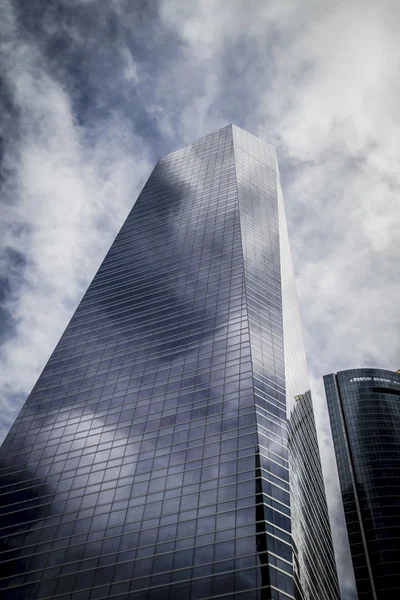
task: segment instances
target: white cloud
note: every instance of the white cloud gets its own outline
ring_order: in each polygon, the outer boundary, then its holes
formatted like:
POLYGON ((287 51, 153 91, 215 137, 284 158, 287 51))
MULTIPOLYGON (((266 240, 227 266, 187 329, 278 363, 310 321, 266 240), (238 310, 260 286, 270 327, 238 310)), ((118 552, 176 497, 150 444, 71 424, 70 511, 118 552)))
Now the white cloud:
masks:
MULTIPOLYGON (((97 125, 98 129, 90 135, 94 141, 89 143, 86 133, 76 121, 68 90, 50 74, 46 60, 36 46, 22 40, 11 10, 8 15, 7 42, 3 45, 2 64, 14 105, 19 113, 19 128, 15 140, 9 139, 7 147, 10 165, 1 228, 4 245, 27 258, 22 281, 20 272, 14 280, 10 271, 11 292, 5 306, 12 316, 15 328, 14 334, 5 341, 1 348, 2 367, 0 380, 3 402, 3 417, 8 425, 15 414, 15 396, 27 394, 59 338, 79 300, 137 195, 140 185, 150 170, 146 147, 117 115, 111 115, 97 125)), ((9 265, 3 261, 3 272, 9 265)))
POLYGON ((133 84, 137 84, 140 80, 136 64, 131 53, 128 48, 124 47, 121 52, 124 65, 123 72, 125 77, 127 81, 133 84))

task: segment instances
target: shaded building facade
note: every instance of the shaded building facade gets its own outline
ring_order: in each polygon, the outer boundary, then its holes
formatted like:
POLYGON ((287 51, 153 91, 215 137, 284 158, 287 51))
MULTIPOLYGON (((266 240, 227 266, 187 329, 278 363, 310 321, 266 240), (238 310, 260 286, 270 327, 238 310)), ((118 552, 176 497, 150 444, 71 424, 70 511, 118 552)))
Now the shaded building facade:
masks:
POLYGON ((272 600, 339 598, 316 435, 302 442, 305 454, 294 470, 292 490, 289 486, 289 459, 300 449, 298 433, 304 427, 300 407, 307 413, 307 428, 316 433, 305 365, 275 149, 236 127, 228 126, 160 159, 3 444, 0 455, 2 504, 1 539, 2 588, 12 600, 29 598, 65 600, 227 598, 272 600), (292 540, 291 519, 300 519, 316 511, 321 519, 294 526, 292 540), (308 487, 302 481, 311 465, 318 465, 308 487), (314 523, 328 523, 322 543, 314 523), (311 550, 310 542, 323 545, 324 554, 311 550))
POLYGON ((394 600, 400 596, 400 373, 379 369, 354 369, 324 376, 324 380, 348 534, 359 600, 394 600))

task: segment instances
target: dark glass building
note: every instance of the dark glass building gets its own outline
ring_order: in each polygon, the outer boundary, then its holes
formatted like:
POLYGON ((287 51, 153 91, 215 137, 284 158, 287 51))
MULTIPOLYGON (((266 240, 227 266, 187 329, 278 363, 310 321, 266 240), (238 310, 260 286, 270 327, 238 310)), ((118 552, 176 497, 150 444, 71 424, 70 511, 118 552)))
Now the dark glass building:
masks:
POLYGON ((324 379, 346 521, 359 600, 397 600, 400 596, 400 373, 378 369, 355 369, 327 375, 324 379))
POLYGON ((160 159, 6 439, 0 452, 2 513, 1 530, 2 587, 9 600, 33 599, 82 600, 106 599, 167 600, 231 598, 247 600, 338 599, 338 588, 311 400, 308 385, 275 150, 245 131, 229 126, 160 159), (289 460, 293 460, 292 485, 289 489, 289 460))

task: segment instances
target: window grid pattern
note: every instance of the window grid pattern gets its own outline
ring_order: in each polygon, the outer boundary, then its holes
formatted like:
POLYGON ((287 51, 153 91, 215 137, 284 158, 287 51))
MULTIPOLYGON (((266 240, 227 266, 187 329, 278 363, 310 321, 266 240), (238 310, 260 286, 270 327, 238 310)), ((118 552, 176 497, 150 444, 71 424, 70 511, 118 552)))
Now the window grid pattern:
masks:
POLYGON ((294 585, 292 563, 289 480, 283 339, 281 272, 280 263, 276 157, 275 149, 239 129, 233 128, 234 145, 244 263, 246 294, 254 384, 256 415, 259 444, 257 450, 258 477, 256 481, 259 491, 266 498, 274 498, 276 502, 275 508, 268 506, 268 501, 257 506, 257 544, 260 560, 260 569, 265 585, 277 586, 294 598, 294 585), (278 524, 287 534, 286 543, 278 553, 288 561, 283 574, 269 562, 269 553, 276 554, 276 532, 270 529, 270 523, 278 524))
POLYGON ((339 600, 340 593, 336 567, 319 450, 311 393, 307 391, 297 397, 289 419, 288 436, 292 522, 292 531, 294 546, 294 569, 298 587, 299 597, 315 600, 322 598, 339 600))
POLYGON ((290 521, 280 262, 275 150, 234 127, 229 126, 160 159, 1 448, 1 588, 11 600, 31 599, 88 600, 111 598, 142 600, 227 597, 267 600, 288 600, 294 597, 290 521))
POLYGON ((400 391, 400 374, 380 369, 355 369, 324 376, 324 380, 348 534, 359 600, 372 598, 390 600, 398 598, 400 590, 400 407, 398 394, 392 392, 400 391))
POLYGON ((309 387, 309 381, 290 248, 281 188, 278 175, 278 200, 281 272, 282 276, 282 298, 286 396, 286 408, 288 420, 288 447, 291 513, 292 517, 293 563, 297 598, 312 600, 338 600, 340 596, 329 518, 314 415, 313 403, 309 387))

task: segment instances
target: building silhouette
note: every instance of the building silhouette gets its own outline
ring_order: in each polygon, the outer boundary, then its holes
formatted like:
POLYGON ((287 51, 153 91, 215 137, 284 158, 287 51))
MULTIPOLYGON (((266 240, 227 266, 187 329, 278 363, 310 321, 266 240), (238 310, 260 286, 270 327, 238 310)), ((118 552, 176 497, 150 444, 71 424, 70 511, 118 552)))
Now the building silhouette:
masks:
POLYGON ((396 600, 400 594, 400 373, 379 369, 354 369, 324 376, 324 380, 347 527, 358 595, 360 600, 396 600))
POLYGON ((339 593, 292 271, 275 149, 235 126, 228 126, 160 159, 4 442, 0 453, 2 508, 1 534, 2 586, 10 600, 176 599, 217 598, 285 600, 293 599, 338 600, 339 593), (289 488, 289 462, 293 481, 289 488))

